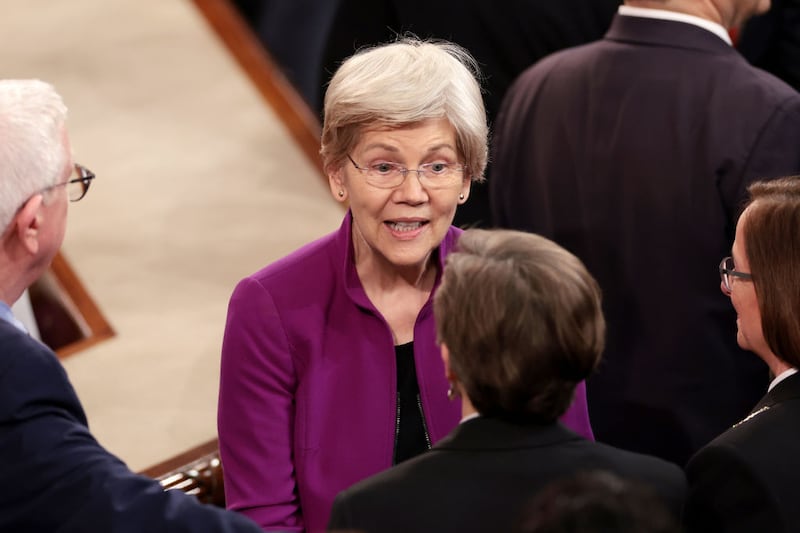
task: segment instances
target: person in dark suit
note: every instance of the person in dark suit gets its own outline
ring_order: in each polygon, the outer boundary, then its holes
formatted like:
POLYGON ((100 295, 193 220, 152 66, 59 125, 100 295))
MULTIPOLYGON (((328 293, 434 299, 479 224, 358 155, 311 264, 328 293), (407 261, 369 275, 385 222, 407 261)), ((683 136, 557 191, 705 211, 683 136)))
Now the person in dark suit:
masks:
POLYGON ((132 473, 124 463, 100 446, 90 433, 84 412, 60 362, 51 350, 28 335, 9 307, 48 266, 61 244, 65 231, 68 201, 78 201, 86 194, 94 174, 73 162, 65 126, 66 110, 61 98, 49 84, 34 80, 1 80, 0 85, 0 265, 0 461, 0 532, 102 532, 106 533, 147 532, 232 532, 255 533, 261 529, 243 516, 199 503, 195 497, 176 491, 164 492, 157 481, 132 473))
MULTIPOLYGON (((392 40, 399 34, 410 32, 422 38, 437 38, 452 41, 468 49, 478 62, 484 75, 484 101, 488 121, 492 124, 506 90, 521 72, 540 59, 553 52, 602 38, 621 0, 505 0, 489 2, 483 0, 337 0, 339 4, 324 48, 320 84, 325 85, 341 62, 361 47, 392 40)), ((456 212, 454 224, 460 227, 488 227, 490 223, 489 189, 485 183, 475 183, 472 188, 470 201, 456 212)), ((318 114, 322 109, 322 93, 316 105, 318 114)))
POLYGON ((686 466, 690 488, 684 517, 687 533, 748 533, 753 532, 786 533, 800 531, 800 488, 798 484, 800 436, 800 344, 800 275, 797 268, 800 260, 800 179, 799 175, 768 182, 756 182, 749 187, 749 202, 738 223, 731 257, 725 258, 720 265, 722 291, 729 296, 737 315, 737 342, 743 349, 751 351, 767 364, 774 376, 767 393, 755 406, 749 415, 697 452, 686 466))
MULTIPOLYGON (((321 100, 324 91, 319 79, 324 47, 333 22, 338 0, 232 0, 232 4, 237 8, 254 33, 311 109, 321 100)), ((321 107, 318 116, 323 116, 321 107)))
POLYGON ((561 478, 586 470, 602 470, 652 486, 677 518, 682 506, 686 485, 682 469, 663 460, 617 449, 590 441, 565 428, 557 419, 570 404, 576 385, 594 370, 599 360, 605 333, 599 288, 579 259, 544 237, 515 231, 470 229, 460 236, 456 250, 447 257, 442 284, 434 299, 434 312, 446 375, 451 384, 451 396, 461 396, 462 418, 460 425, 428 452, 350 487, 336 496, 329 524, 330 530, 359 530, 367 533, 413 531, 462 532, 509 531, 521 516, 523 505, 540 489, 561 478))
POLYGON ((753 0, 720 0, 712 17, 708 2, 673 0, 663 3, 665 10, 645 8, 655 2, 629 0, 619 10, 604 40, 551 55, 527 70, 507 93, 492 141, 493 166, 489 180, 494 221, 498 226, 535 232, 553 239, 583 260, 602 286, 609 334, 602 366, 588 382, 590 416, 598 440, 626 449, 657 455, 683 466, 691 454, 745 414, 760 396, 768 380, 766 366, 735 346, 731 308, 714 286, 715 273, 707 268, 731 247, 737 213, 748 183, 800 171, 800 94, 776 78, 749 65, 732 46, 725 27, 737 26, 740 20, 765 9, 768 2, 753 0))

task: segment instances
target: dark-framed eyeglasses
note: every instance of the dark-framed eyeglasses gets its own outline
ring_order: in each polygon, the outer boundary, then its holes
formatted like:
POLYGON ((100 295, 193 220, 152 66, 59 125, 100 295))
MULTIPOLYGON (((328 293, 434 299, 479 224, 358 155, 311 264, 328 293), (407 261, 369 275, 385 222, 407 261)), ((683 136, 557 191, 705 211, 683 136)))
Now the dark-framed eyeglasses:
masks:
POLYGON ((386 189, 392 189, 401 185, 405 180, 408 173, 415 172, 423 187, 434 189, 451 187, 460 182, 466 169, 464 165, 441 162, 426 163, 415 169, 406 168, 398 164, 390 162, 378 162, 365 167, 359 166, 348 153, 348 158, 355 168, 363 174, 368 184, 377 188, 386 189))
POLYGON ((75 163, 70 179, 64 182, 45 188, 44 191, 54 189, 63 186, 67 186, 67 194, 69 201, 76 202, 82 199, 88 191, 91 183, 96 176, 92 171, 80 164, 75 163))
POLYGON ((729 293, 731 292, 731 288, 733 284, 733 278, 738 278, 747 281, 752 281, 752 274, 744 272, 736 271, 733 258, 729 256, 724 258, 723 258, 719 266, 719 270, 722 283, 725 290, 729 293))

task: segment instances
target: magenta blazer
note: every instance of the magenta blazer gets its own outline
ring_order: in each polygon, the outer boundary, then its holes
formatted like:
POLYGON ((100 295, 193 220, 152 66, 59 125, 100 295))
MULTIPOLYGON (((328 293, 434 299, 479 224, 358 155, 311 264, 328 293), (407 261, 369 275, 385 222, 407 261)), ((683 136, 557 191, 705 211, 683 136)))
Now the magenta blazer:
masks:
MULTIPOLYGON (((218 419, 220 448, 228 508, 245 514, 266 529, 324 531, 335 495, 352 484, 391 466, 395 435, 396 369, 393 337, 388 325, 366 296, 355 269, 351 239, 351 216, 349 212, 339 230, 306 246, 239 282, 231 298, 223 344, 218 419)), ((420 311, 414 330, 414 355, 425 421, 433 444, 449 433, 460 421, 460 402, 446 399, 447 383, 435 335, 431 299, 420 311)), ((573 404, 561 421, 578 433, 591 439, 584 383, 579 384, 573 404)), ((461 231, 451 227, 437 251, 440 267, 461 231)))

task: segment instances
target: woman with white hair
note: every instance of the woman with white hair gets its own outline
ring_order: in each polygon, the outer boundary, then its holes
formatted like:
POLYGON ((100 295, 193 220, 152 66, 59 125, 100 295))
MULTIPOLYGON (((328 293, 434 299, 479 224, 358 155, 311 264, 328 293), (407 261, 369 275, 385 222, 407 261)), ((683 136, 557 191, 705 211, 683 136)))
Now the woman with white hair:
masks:
MULTIPOLYGON (((474 59, 463 49, 451 43, 402 39, 393 43, 364 50, 342 63, 327 88, 321 151, 333 198, 350 206, 340 229, 239 282, 231 299, 223 347, 218 424, 228 506, 248 515, 266 529, 318 531, 325 528, 334 495, 351 484, 425 451, 459 423, 459 405, 448 400, 448 385, 436 344, 431 300, 440 280, 443 262, 461 230, 451 226, 457 207, 468 199, 471 181, 481 180, 486 165, 488 129, 474 59)), ((576 430, 591 437, 583 387, 564 421, 576 430)))

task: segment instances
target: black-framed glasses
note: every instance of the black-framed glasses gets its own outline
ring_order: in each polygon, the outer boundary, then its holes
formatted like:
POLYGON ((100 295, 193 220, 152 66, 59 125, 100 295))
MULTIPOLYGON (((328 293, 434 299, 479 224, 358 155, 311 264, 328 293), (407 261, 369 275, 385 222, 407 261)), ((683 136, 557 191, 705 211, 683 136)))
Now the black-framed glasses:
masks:
POLYGON ((736 271, 733 258, 729 256, 724 258, 723 258, 719 266, 720 275, 723 286, 728 293, 730 293, 733 282, 733 278, 737 278, 748 281, 752 281, 752 274, 744 272, 736 271))
POLYGON ((76 202, 82 199, 88 191, 91 183, 96 176, 92 171, 80 164, 75 162, 71 178, 64 182, 45 188, 44 191, 53 189, 62 186, 66 186, 68 199, 72 202, 76 202))
POLYGON ((406 168, 398 164, 390 162, 378 162, 365 167, 359 166, 348 153, 348 158, 355 168, 365 175, 367 183, 377 188, 390 189, 401 186, 409 172, 416 172, 421 184, 425 187, 433 189, 451 187, 460 182, 466 169, 464 165, 441 162, 426 163, 415 169, 406 168))

